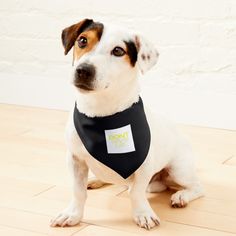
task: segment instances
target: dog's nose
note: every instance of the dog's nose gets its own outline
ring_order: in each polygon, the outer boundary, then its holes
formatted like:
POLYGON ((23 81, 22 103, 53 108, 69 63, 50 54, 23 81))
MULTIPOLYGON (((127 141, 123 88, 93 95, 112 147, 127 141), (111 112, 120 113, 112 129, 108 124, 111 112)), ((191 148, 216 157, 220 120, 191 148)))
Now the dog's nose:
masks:
POLYGON ((90 80, 94 79, 95 75, 95 67, 93 65, 85 63, 83 63, 79 65, 76 69, 76 79, 81 80, 90 80))

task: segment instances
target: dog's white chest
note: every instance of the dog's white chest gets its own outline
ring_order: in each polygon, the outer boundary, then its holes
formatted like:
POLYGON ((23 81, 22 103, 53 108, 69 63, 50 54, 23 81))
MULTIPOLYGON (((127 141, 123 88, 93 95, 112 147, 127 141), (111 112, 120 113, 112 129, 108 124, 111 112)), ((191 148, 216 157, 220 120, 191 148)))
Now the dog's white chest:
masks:
POLYGON ((125 179, 123 178, 118 174, 114 171, 91 156, 85 148, 76 131, 72 120, 71 117, 70 118, 67 125, 66 132, 66 138, 67 144, 69 151, 75 155, 77 157, 85 161, 92 172, 97 178, 105 182, 110 183, 123 184, 127 184, 129 183, 131 178, 132 178, 132 174, 129 178, 125 179))

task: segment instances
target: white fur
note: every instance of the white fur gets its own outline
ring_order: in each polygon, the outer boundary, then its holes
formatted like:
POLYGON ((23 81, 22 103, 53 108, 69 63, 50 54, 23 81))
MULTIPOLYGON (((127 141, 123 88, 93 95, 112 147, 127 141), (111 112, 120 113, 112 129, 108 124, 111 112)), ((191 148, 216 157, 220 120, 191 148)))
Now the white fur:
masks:
MULTIPOLYGON (((66 138, 68 150, 68 161, 71 168, 73 179, 74 196, 69 206, 51 222, 51 226, 57 226, 74 225, 80 222, 83 212, 86 197, 88 168, 92 171, 100 181, 110 183, 128 185, 133 212, 133 219, 139 226, 148 229, 158 225, 160 221, 156 214, 152 209, 145 195, 147 188, 152 177, 163 169, 167 169, 170 177, 174 181, 185 189, 176 193, 171 198, 171 204, 175 207, 181 207, 186 205, 190 201, 202 196, 202 191, 194 170, 194 158, 190 146, 176 130, 172 124, 159 116, 156 116, 145 107, 146 114, 151 131, 151 144, 149 152, 145 161, 139 169, 127 179, 124 179, 115 172, 92 157, 87 151, 83 145, 74 127, 72 113, 70 115, 66 130, 66 138)), ((152 45, 146 42, 141 37, 141 46, 136 66, 132 67, 128 62, 121 57, 114 57, 109 52, 116 46, 125 47, 123 40, 134 40, 135 35, 123 30, 105 27, 101 40, 95 49, 83 56, 76 62, 73 70, 80 64, 84 62, 94 64, 97 70, 97 75, 94 84, 95 91, 87 92, 76 89, 76 98, 78 109, 82 112, 89 116, 107 116, 123 110, 131 106, 133 103, 138 101, 139 93, 139 85, 137 77, 138 71, 142 69, 144 72, 155 64, 158 54, 152 45), (140 56, 140 52, 151 55, 150 64, 143 65, 140 56)), ((149 191, 163 191, 166 187, 164 182, 152 182, 149 187, 149 191)))

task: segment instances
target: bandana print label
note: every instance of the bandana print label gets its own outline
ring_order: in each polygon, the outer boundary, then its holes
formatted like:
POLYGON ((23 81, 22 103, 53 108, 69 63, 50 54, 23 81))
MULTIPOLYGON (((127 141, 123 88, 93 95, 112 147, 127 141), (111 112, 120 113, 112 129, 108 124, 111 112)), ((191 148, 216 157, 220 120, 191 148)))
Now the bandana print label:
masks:
POLYGON ((105 135, 107 148, 107 152, 110 154, 121 153, 126 153, 135 151, 134 143, 133 138, 132 132, 130 124, 120 128, 108 130, 105 130, 105 135))

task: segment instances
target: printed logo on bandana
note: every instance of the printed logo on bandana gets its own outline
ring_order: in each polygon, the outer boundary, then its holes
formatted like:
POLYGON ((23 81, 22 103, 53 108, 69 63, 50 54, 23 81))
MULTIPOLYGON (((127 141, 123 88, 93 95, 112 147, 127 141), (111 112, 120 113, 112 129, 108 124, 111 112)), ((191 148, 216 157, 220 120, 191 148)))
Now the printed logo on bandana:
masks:
POLYGON ((126 126, 120 128, 108 130, 105 130, 105 133, 107 148, 108 153, 126 153, 135 151, 135 150, 132 133, 130 124, 126 126))

